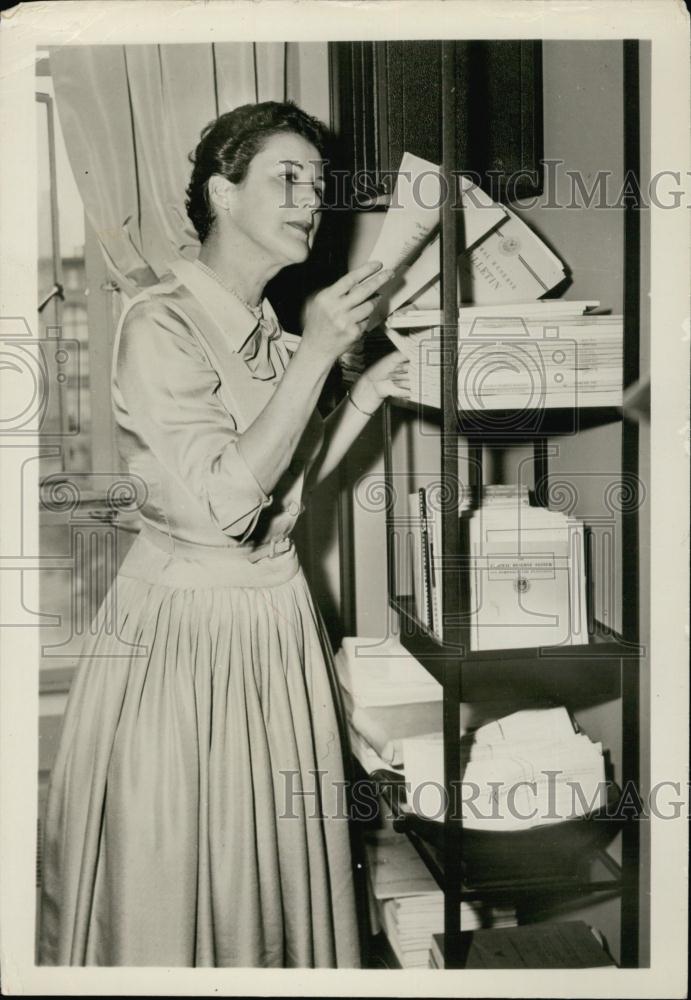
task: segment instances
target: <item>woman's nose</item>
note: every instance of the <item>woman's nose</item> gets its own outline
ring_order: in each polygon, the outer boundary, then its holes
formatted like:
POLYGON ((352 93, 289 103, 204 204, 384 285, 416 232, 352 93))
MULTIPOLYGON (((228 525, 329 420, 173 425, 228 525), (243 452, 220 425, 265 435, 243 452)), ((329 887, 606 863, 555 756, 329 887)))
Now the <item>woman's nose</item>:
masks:
POLYGON ((320 197, 316 189, 310 183, 305 183, 304 185, 300 185, 297 192, 296 201, 299 208, 310 208, 314 214, 320 208, 320 197))

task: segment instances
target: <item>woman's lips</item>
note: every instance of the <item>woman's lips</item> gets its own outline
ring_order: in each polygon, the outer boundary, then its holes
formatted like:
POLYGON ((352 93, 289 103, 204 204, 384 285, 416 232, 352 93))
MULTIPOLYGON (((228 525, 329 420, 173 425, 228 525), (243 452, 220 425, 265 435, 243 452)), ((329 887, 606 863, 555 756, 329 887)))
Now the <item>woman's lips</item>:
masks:
POLYGON ((289 222, 285 224, 294 229, 307 239, 308 239, 312 229, 312 225, 307 223, 295 222, 289 222))

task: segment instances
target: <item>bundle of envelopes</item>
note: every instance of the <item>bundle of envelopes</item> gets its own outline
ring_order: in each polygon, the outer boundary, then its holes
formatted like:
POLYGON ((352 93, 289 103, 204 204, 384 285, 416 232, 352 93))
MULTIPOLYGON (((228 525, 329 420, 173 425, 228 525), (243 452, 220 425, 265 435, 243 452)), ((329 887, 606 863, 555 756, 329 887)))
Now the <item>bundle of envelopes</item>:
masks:
MULTIPOLYGON (((444 931, 444 898, 431 875, 405 835, 384 830, 370 836, 366 845, 370 888, 375 904, 375 917, 383 928, 401 967, 426 967, 433 935, 444 931)), ((463 930, 473 930, 483 927, 506 927, 516 924, 515 907, 493 907, 477 902, 461 902, 461 926, 463 930)))
MULTIPOLYGON (((464 826, 468 829, 495 831, 527 830, 539 826, 567 821, 590 813, 605 805, 607 798, 605 767, 602 745, 576 729, 565 707, 524 709, 484 725, 461 739, 462 783, 458 792, 464 826)), ((403 739, 402 752, 409 807, 418 814, 432 820, 443 821, 445 813, 443 746, 442 733, 403 739)))

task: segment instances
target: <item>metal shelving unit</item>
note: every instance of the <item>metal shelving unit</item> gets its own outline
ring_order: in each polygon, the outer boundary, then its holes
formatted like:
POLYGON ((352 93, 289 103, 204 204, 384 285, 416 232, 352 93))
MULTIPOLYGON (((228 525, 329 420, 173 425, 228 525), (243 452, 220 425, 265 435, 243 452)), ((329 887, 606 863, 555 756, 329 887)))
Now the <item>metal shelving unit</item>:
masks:
MULTIPOLYGON (((637 621, 638 586, 636 573, 637 515, 635 504, 622 512, 623 635, 616 634, 594 621, 587 644, 581 646, 526 648, 471 652, 469 619, 445 617, 443 643, 416 618, 413 599, 397 594, 393 505, 387 505, 387 544, 389 605, 399 616, 401 642, 443 686, 444 783, 448 803, 461 780, 460 703, 517 695, 551 698, 568 705, 597 704, 621 697, 623 745, 622 784, 637 780, 639 660, 637 621)), ((622 820, 622 859, 620 864, 600 845, 594 846, 591 855, 570 875, 541 877, 537 858, 533 875, 514 880, 472 884, 467 877, 465 850, 473 847, 472 832, 463 829, 459 810, 447 809, 443 823, 431 823, 404 811, 394 786, 382 781, 381 789, 394 811, 396 828, 406 834, 445 893, 445 968, 463 968, 469 937, 461 934, 461 900, 509 895, 516 898, 547 891, 582 897, 598 894, 619 896, 621 909, 621 966, 636 967, 638 960, 638 889, 639 837, 636 819, 622 820)), ((442 511, 442 559, 453 560, 454 571, 442 573, 444 609, 468 607, 458 514, 459 436, 466 436, 480 483, 482 475, 482 445, 492 444, 491 432, 485 438, 476 414, 459 417, 456 404, 457 312, 457 230, 451 198, 442 207, 442 278, 443 310, 442 357, 452 360, 442 367, 441 406, 435 414, 424 407, 426 417, 438 420, 441 439, 441 490, 446 499, 442 511)), ((622 472, 636 475, 637 430, 620 409, 582 411, 548 411, 521 439, 533 447, 534 481, 546 497, 550 473, 547 440, 564 426, 578 429, 620 422, 622 430, 622 472)), ((625 339, 624 386, 637 379, 639 285, 639 224, 630 211, 626 214, 625 339)), ((457 111, 464 96, 455 92, 454 42, 443 43, 441 101, 444 175, 449 186, 458 156, 457 111)), ((624 43, 625 83, 625 167, 637 169, 637 104, 636 100, 637 43, 624 43)), ((387 495, 393 496, 393 421, 418 406, 389 400, 384 407, 385 473, 387 495)))

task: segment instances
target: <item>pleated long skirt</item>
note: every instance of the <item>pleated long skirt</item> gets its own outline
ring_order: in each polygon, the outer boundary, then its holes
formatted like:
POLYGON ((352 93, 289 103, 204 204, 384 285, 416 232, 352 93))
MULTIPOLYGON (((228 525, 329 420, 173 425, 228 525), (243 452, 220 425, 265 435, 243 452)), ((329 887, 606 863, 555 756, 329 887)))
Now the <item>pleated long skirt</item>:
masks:
POLYGON ((167 555, 143 534, 135 541, 106 601, 115 602, 114 629, 101 628, 88 642, 70 694, 49 791, 45 829, 39 963, 59 965, 357 967, 360 962, 339 718, 334 703, 334 676, 328 641, 294 551, 239 567, 226 550, 167 555))

